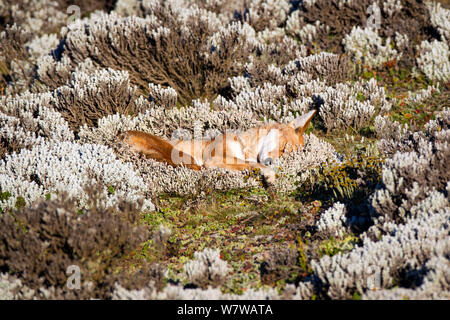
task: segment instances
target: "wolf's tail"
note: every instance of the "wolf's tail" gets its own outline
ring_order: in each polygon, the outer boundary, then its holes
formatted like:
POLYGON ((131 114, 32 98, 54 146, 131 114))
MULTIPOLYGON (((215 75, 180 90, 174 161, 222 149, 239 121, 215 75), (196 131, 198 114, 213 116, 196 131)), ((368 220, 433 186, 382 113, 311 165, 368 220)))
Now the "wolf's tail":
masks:
POLYGON ((157 161, 164 162, 175 167, 180 166, 184 166, 196 170, 201 170, 200 166, 196 164, 194 159, 189 155, 177 150, 167 141, 154 135, 139 131, 128 131, 118 136, 119 140, 130 146, 131 150, 142 153, 147 157, 157 161), (172 159, 176 158, 185 160, 185 162, 175 161, 172 159), (175 151, 178 153, 178 157, 173 157, 175 151))

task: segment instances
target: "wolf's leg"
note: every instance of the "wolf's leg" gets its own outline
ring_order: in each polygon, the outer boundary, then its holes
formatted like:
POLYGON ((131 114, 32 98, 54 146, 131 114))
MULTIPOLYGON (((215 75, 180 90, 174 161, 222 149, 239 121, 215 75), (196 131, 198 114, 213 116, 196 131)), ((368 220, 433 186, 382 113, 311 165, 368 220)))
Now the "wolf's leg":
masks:
POLYGON ((275 181, 275 174, 273 170, 269 167, 263 165, 257 162, 245 161, 235 158, 228 158, 222 159, 212 158, 205 162, 205 168, 221 168, 238 171, 249 170, 260 169, 261 172, 265 179, 268 184, 273 184, 275 181))
POLYGON ((176 167, 182 165, 191 169, 197 170, 201 170, 201 167, 197 165, 191 156, 180 151, 178 151, 179 155, 179 159, 187 159, 186 162, 173 161, 173 152, 177 152, 169 142, 161 138, 144 132, 136 131, 128 131, 118 137, 121 140, 130 146, 133 151, 140 152, 149 158, 162 162, 164 162, 176 167))
POLYGON ((260 169, 267 183, 273 184, 275 180, 275 175, 272 169, 255 161, 245 160, 244 144, 240 138, 234 133, 226 133, 215 138, 215 140, 204 149, 203 156, 204 164, 206 168, 221 168, 238 171, 260 169))

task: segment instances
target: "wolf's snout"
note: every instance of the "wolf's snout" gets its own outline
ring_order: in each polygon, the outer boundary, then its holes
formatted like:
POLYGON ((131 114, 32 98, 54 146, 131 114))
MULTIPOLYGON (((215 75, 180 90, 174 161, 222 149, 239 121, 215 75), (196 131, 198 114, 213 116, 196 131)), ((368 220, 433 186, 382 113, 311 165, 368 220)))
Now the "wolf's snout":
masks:
POLYGON ((272 164, 273 163, 273 159, 270 157, 264 157, 264 156, 260 154, 262 153, 258 154, 257 158, 257 162, 262 164, 266 166, 268 166, 272 164))
POLYGON ((268 157, 269 158, 264 159, 263 164, 267 166, 272 165, 273 161, 272 158, 268 157))

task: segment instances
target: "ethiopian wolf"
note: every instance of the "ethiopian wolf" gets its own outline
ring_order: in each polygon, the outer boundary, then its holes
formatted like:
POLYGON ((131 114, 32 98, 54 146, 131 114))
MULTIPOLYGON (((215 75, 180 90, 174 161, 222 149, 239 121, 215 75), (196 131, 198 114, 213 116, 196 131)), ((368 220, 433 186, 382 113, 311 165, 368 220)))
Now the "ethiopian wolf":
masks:
POLYGON ((316 111, 313 110, 287 124, 269 124, 238 133, 225 133, 210 139, 178 140, 167 140, 144 132, 134 131, 128 131, 121 135, 119 139, 128 144, 132 151, 140 152, 146 156, 155 160, 165 162, 173 166, 184 166, 196 170, 204 168, 222 168, 239 171, 246 170, 260 169, 267 183, 272 184, 275 179, 274 171, 269 167, 275 159, 304 145, 303 134, 316 111))

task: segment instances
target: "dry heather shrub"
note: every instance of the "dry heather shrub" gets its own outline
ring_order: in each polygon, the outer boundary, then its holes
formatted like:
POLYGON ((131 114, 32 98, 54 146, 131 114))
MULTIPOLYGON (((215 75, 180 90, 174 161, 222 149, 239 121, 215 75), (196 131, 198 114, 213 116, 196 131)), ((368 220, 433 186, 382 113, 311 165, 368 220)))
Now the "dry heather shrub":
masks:
POLYGON ((289 16, 286 22, 286 27, 285 29, 286 33, 295 38, 296 36, 302 42, 300 43, 306 44, 310 47, 314 47, 314 40, 321 37, 328 36, 329 28, 330 27, 318 20, 312 24, 305 23, 304 18, 300 16, 301 12, 297 7, 289 16))
POLYGON ((221 19, 225 19, 227 21, 234 18, 237 14, 243 10, 245 4, 245 0, 178 0, 174 2, 173 1, 171 0, 165 0, 161 2, 163 3, 173 5, 173 3, 178 7, 188 8, 194 4, 201 8, 217 14, 221 15, 221 19))
MULTIPOLYGON (((167 300, 268 300, 291 299, 311 299, 314 293, 314 287, 309 283, 300 283, 298 287, 292 284, 287 284, 282 294, 279 294, 277 290, 273 288, 263 289, 256 289, 250 288, 240 295, 236 294, 222 293, 221 288, 214 288, 210 287, 206 289, 196 288, 187 288, 178 283, 178 285, 168 284, 162 291, 157 291, 152 287, 147 287, 140 290, 127 290, 119 285, 116 285, 113 298, 119 300, 146 300, 150 299, 167 300)), ((17 286, 13 278, 6 285, 13 286, 17 286)))
POLYGON ((359 130, 369 125, 377 113, 383 114, 391 108, 391 103, 387 99, 384 88, 378 85, 375 80, 342 83, 338 82, 346 78, 348 61, 344 57, 329 53, 320 53, 291 61, 282 68, 272 65, 264 73, 259 64, 252 61, 246 65, 246 75, 229 79, 234 96, 229 101, 220 95, 213 102, 214 109, 224 110, 239 110, 253 113, 257 119, 274 120, 280 122, 292 121, 295 115, 302 114, 313 108, 319 110, 319 115, 323 126, 328 130, 353 128, 359 130), (264 76, 260 76, 263 72, 264 76))
POLYGON ((53 97, 51 93, 37 94, 31 94, 26 92, 20 95, 12 96, 0 97, 0 144, 1 146, 0 159, 6 154, 14 151, 18 151, 23 148, 30 148, 42 143, 46 140, 55 141, 72 141, 75 137, 68 125, 59 112, 55 111, 53 107, 54 101, 53 97))
POLYGON ((71 5, 77 5, 80 9, 81 15, 85 15, 94 11, 98 10, 102 10, 106 12, 109 12, 114 9, 116 4, 117 0, 79 0, 75 3, 70 0, 55 0, 59 5, 59 9, 64 12, 66 12, 66 9, 71 5))
MULTIPOLYGON (((107 209, 99 205, 95 205, 90 209, 80 213, 74 201, 63 194, 59 199, 41 202, 29 207, 0 215, 0 270, 19 277, 23 284, 36 290, 36 296, 45 292, 50 296, 43 294, 43 298, 108 298, 114 283, 130 276, 125 273, 118 274, 114 272, 118 259, 133 252, 148 236, 144 228, 135 225, 139 216, 139 206, 128 203, 122 203, 115 209, 107 209), (81 271, 81 290, 69 290, 66 285, 69 276, 66 271, 70 265, 78 266, 81 271)), ((91 200, 96 204, 95 187, 87 190, 91 195, 91 200)))
POLYGON ((14 24, 22 27, 27 30, 39 35, 57 32, 62 25, 66 24, 67 16, 66 12, 62 9, 57 1, 47 0, 4 0, 0 5, 0 32, 8 25, 12 26, 14 24))
MULTIPOLYGON (((26 44, 26 48, 31 57, 34 64, 40 57, 53 53, 58 46, 60 41, 56 34, 45 34, 41 36, 35 37, 30 41, 26 44)), ((34 71, 35 67, 33 64, 33 71, 34 71)))
POLYGON ((149 85, 149 100, 153 102, 158 105, 163 106, 168 109, 170 109, 176 107, 178 96, 175 90, 171 87, 165 88, 158 84, 159 85, 155 85, 151 83, 149 85))
POLYGON ((374 117, 377 113, 383 114, 390 110, 391 104, 386 97, 384 87, 379 87, 373 78, 367 82, 361 81, 352 84, 339 83, 332 87, 326 87, 318 96, 321 100, 317 102, 320 106, 319 116, 320 115, 327 131, 338 129, 343 129, 347 130, 351 127, 355 130, 359 130, 369 125, 374 117))
POLYGON ((393 60, 399 60, 403 54, 398 52, 396 49, 391 47, 392 45, 390 36, 384 40, 380 37, 375 29, 369 27, 363 28, 357 26, 352 28, 351 32, 342 40, 345 47, 345 51, 352 56, 353 61, 359 65, 363 65, 372 68, 380 67, 393 60))
POLYGON ((426 2, 426 3, 430 12, 431 20, 433 27, 437 28, 441 36, 445 37, 446 39, 450 39, 450 10, 449 6, 442 6, 440 2, 434 1, 426 2))
POLYGON ((75 66, 71 65, 70 59, 66 56, 64 56, 56 62, 53 55, 43 55, 36 59, 36 73, 35 78, 38 80, 33 83, 31 90, 34 92, 43 92, 67 85, 73 77, 75 73, 82 72, 80 73, 90 74, 97 70, 103 68, 97 67, 89 57, 75 66))
POLYGON ((290 275, 295 272, 304 272, 298 264, 299 254, 296 249, 288 247, 280 247, 272 250, 268 253, 268 257, 265 261, 261 263, 260 270, 261 281, 265 284, 271 285, 280 280, 284 280, 290 275))
MULTIPOLYGON (((72 68, 89 57, 98 67, 129 71, 131 82, 146 92, 148 83, 160 84, 175 89, 181 103, 185 104, 198 97, 212 97, 223 88, 227 86, 227 77, 241 72, 245 60, 253 46, 246 40, 250 26, 240 23, 232 23, 224 27, 215 14, 195 7, 181 11, 152 2, 144 10, 145 18, 133 17, 120 17, 113 13, 109 15, 101 14, 93 18, 75 22, 67 27, 63 34, 63 43, 61 47, 61 60, 69 58, 72 68)), ((60 61, 53 61, 54 65, 60 61)))
POLYGON ((319 21, 329 26, 329 34, 333 35, 332 39, 322 32, 318 33, 316 41, 319 41, 319 46, 325 50, 335 50, 338 52, 342 52, 341 43, 342 37, 349 32, 355 23, 364 24, 367 17, 367 7, 372 4, 373 1, 369 0, 360 1, 324 0, 319 0, 315 1, 305 1, 299 10, 300 26, 298 27, 304 27, 305 24, 313 24, 319 21))
POLYGON ((444 37, 444 41, 439 41, 435 40, 431 42, 426 41, 422 41, 420 45, 417 48, 419 52, 419 55, 416 60, 419 68, 429 79, 436 81, 440 81, 447 84, 450 80, 450 50, 447 42, 444 37))
POLYGON ((9 93, 16 93, 29 85, 32 74, 31 62, 30 56, 26 49, 25 44, 31 39, 32 35, 20 27, 13 25, 0 32, 0 95, 4 95, 7 85, 9 93))
POLYGON ((372 200, 372 204, 380 221, 393 221, 397 223, 404 223, 409 215, 410 208, 421 201, 433 190, 444 191, 450 178, 450 169, 448 160, 450 156, 450 112, 445 109, 439 117, 427 124, 425 132, 408 133, 396 141, 400 150, 385 162, 382 173, 382 183, 379 189, 375 193, 372 200))
POLYGON ((289 94, 294 96, 300 84, 305 84, 313 79, 322 80, 329 85, 334 85, 345 80, 350 73, 349 62, 347 56, 328 53, 322 53, 306 56, 306 53, 302 52, 302 48, 292 48, 292 55, 285 56, 284 48, 277 44, 278 50, 270 50, 270 52, 278 54, 283 51, 283 57, 293 58, 289 60, 272 59, 271 55, 267 54, 267 57, 263 57, 256 59, 250 59, 250 62, 245 65, 245 76, 252 87, 263 87, 266 82, 270 82, 274 85, 286 85, 289 94), (278 61, 275 65, 272 61, 278 61))
POLYGON ((384 38, 395 38, 397 49, 403 54, 399 63, 409 66, 414 66, 418 50, 413 45, 418 44, 425 40, 431 40, 435 38, 440 39, 441 35, 439 31, 433 24, 431 18, 430 11, 427 7, 427 1, 417 0, 400 0, 402 1, 388 0, 378 4, 382 10, 382 16, 381 27, 379 31, 380 36, 384 38), (401 43, 406 37, 407 43, 401 43))
POLYGON ((388 116, 377 116, 374 121, 374 127, 376 135, 378 139, 377 145, 378 149, 386 155, 390 156, 394 155, 397 151, 410 151, 412 147, 412 139, 409 138, 413 133, 408 130, 408 125, 406 124, 403 125, 398 122, 390 120, 388 116))
POLYGON ((74 13, 66 10, 72 5, 76 5, 80 10, 80 14, 84 16, 96 10, 103 10, 107 12, 111 11, 115 7, 116 0, 79 0, 77 1, 65 0, 3 0, 0 6, 0 32, 7 26, 15 24, 23 26, 26 29, 40 35, 58 32, 60 28, 67 24, 69 15, 74 13))
POLYGON ((97 126, 97 120, 108 115, 119 113, 127 115, 135 115, 141 111, 140 106, 136 103, 137 95, 135 87, 130 86, 128 74, 126 71, 116 71, 111 69, 96 70, 90 74, 82 72, 76 72, 72 74, 72 79, 68 85, 56 89, 52 94, 56 99, 54 107, 68 122, 72 130, 77 130, 81 125, 93 126, 97 126))
POLYGON ((414 66, 417 54, 417 50, 413 45, 419 44, 424 40, 430 40, 434 38, 440 38, 439 32, 433 25, 431 21, 431 17, 425 1, 419 0, 402 0, 400 1, 390 0, 388 1, 379 1, 378 4, 381 10, 381 28, 377 31, 381 37, 395 39, 397 48, 401 53, 400 63, 409 66, 414 66), (406 43, 402 43, 403 39, 407 39, 406 43))
POLYGON ((241 14, 244 21, 248 23, 257 31, 262 31, 266 29, 274 29, 282 25, 286 20, 288 14, 290 10, 290 1, 284 0, 256 0, 252 1, 244 1, 244 10, 241 14))
POLYGON ((427 270, 425 276, 421 280, 421 284, 414 289, 408 288, 399 288, 379 290, 372 290, 365 293, 362 298, 365 300, 426 300, 430 299, 435 300, 450 300, 450 263, 448 259, 444 257, 434 257, 425 264, 424 269, 427 270))
MULTIPOLYGON (((257 48, 257 57, 250 56, 247 65, 250 65, 251 67, 246 66, 246 73, 249 73, 254 80, 252 81, 254 86, 263 84, 267 73, 272 73, 269 68, 274 67, 281 68, 289 62, 298 58, 304 57, 307 55, 306 48, 290 37, 283 34, 274 33, 266 36, 259 36, 260 42, 257 48), (256 69, 260 70, 260 72, 251 71, 256 69)), ((272 79, 268 78, 266 81, 272 82, 272 79)))
MULTIPOLYGON (((391 109, 391 103, 387 100, 384 88, 377 85, 376 80, 342 83, 338 83, 329 87, 324 80, 312 80, 314 71, 300 71, 312 65, 319 65, 330 57, 338 57, 332 54, 323 53, 296 60, 290 63, 282 70, 276 67, 269 68, 274 83, 278 84, 265 83, 261 86, 251 87, 252 75, 248 78, 244 77, 235 77, 229 80, 235 95, 233 99, 227 100, 220 96, 214 100, 213 105, 216 109, 229 110, 239 110, 251 112, 259 119, 269 119, 281 122, 293 121, 294 116, 305 113, 311 109, 317 109, 322 123, 326 130, 347 129, 351 127, 356 130, 362 129, 371 123, 373 117, 378 113, 382 114, 391 109), (305 67, 298 67, 303 63, 305 67)), ((333 82, 336 78, 331 77, 327 79, 333 82)), ((317 68, 321 73, 326 69, 317 68)), ((252 69, 251 65, 247 65, 247 69, 252 69)), ((253 73, 258 70, 252 70, 253 73)))
MULTIPOLYGON (((24 30, 16 25, 6 27, 0 34, 0 55, 2 63, 5 64, 15 59, 19 60, 18 61, 27 59, 28 55, 24 46, 25 43, 31 39, 31 33, 24 30)), ((6 67, 2 65, 2 74, 6 67)))
MULTIPOLYGON (((414 43, 419 43, 425 39, 429 39, 435 35, 435 30, 430 21, 430 14, 423 0, 381 1, 366 0, 362 1, 328 0, 318 0, 316 1, 304 1, 297 14, 294 10, 293 15, 298 15, 291 22, 291 31, 299 32, 306 26, 311 25, 313 30, 311 31, 305 29, 304 32, 309 32, 314 36, 313 41, 317 43, 322 50, 330 50, 341 53, 344 51, 342 40, 345 35, 349 34, 352 28, 356 26, 362 27, 366 27, 367 21, 371 15, 368 11, 369 6, 375 4, 380 11, 380 27, 378 30, 380 36, 384 38, 388 37, 393 38, 399 33, 414 43), (325 25, 318 27, 316 24, 317 21, 325 25)), ((404 46, 402 59, 410 65, 414 65, 414 58, 415 52, 412 46, 404 46)))
POLYGON ((230 268, 227 263, 221 259, 219 250, 210 249, 206 248, 201 252, 198 251, 194 253, 194 260, 188 261, 184 266, 184 271, 188 282, 202 288, 206 288, 208 286, 212 286, 217 287, 224 283, 230 271, 230 268))
MULTIPOLYGON (((97 126, 98 119, 113 114, 135 115, 143 110, 145 104, 142 98, 138 101, 137 88, 130 85, 129 77, 127 71, 118 71, 110 69, 100 69, 96 70, 76 71, 71 74, 71 80, 65 85, 48 92, 32 94, 27 92, 19 96, 13 97, 7 97, 0 101, 0 108, 4 109, 6 113, 22 119, 26 118, 27 127, 33 122, 37 131, 42 131, 48 127, 55 127, 52 120, 42 116, 43 111, 38 112, 38 110, 46 110, 46 113, 55 113, 67 123, 61 124, 61 119, 57 123, 68 127, 76 133, 81 125, 97 126), (41 117, 39 125, 35 122, 41 117), (26 111, 32 112, 32 117, 26 111), (50 123, 44 125, 45 121, 50 123), (33 120, 31 118, 38 118, 33 120)), ((45 132, 46 137, 54 136, 55 132, 45 132)))
POLYGON ((342 237, 346 231, 345 225, 346 219, 346 209, 345 205, 339 202, 335 202, 332 207, 329 208, 321 214, 320 218, 317 222, 316 226, 318 231, 325 235, 336 237, 342 237))
POLYGON ((22 284, 22 281, 16 277, 6 274, 0 274, 0 297, 4 300, 27 300, 32 299, 35 291, 22 284))
MULTIPOLYGON (((19 204, 30 204, 43 198, 49 193, 68 192, 72 198, 77 198, 81 207, 87 207, 89 196, 85 191, 83 186, 94 182, 99 185, 98 191, 103 194, 102 204, 106 206, 115 206, 122 198, 131 201, 139 201, 143 199, 148 190, 141 177, 133 169, 130 163, 124 163, 115 157, 113 150, 104 146, 87 144, 82 145, 66 141, 44 141, 43 143, 35 146, 30 150, 23 149, 18 153, 7 155, 0 163, 0 191, 9 192, 10 196, 6 199, 0 199, 0 206, 4 209, 13 208, 19 204)), ((153 204, 145 199, 143 205, 144 210, 154 210, 153 204)))
MULTIPOLYGON (((390 289, 396 286, 412 291, 423 282, 424 275, 432 276, 433 271, 425 268, 427 262, 437 258, 439 261, 448 260, 450 249, 448 238, 450 210, 448 200, 444 194, 434 191, 429 197, 410 209, 416 213, 415 217, 407 220, 405 224, 385 223, 382 227, 387 233, 383 236, 379 235, 374 242, 365 236, 362 246, 356 248, 348 253, 335 255, 331 257, 325 256, 319 260, 312 262, 312 268, 320 281, 328 297, 334 299, 349 299, 356 293, 370 295, 370 291, 375 290, 390 289)), ((446 281, 447 276, 438 273, 438 278, 432 285, 432 290, 437 297, 448 295, 449 288, 446 281)), ((443 267, 434 265, 437 271, 443 267)))
POLYGON ((41 143, 43 139, 34 132, 25 130, 23 127, 20 119, 16 117, 6 115, 0 111, 0 160, 7 154, 19 150, 23 148, 28 148, 34 145, 41 143))
MULTIPOLYGON (((186 139, 199 138, 206 138, 215 136, 227 130, 246 130, 257 125, 257 122, 250 111, 230 110, 221 110, 217 111, 211 110, 210 105, 207 101, 203 102, 195 100, 191 106, 178 108, 167 108, 166 106, 175 100, 175 95, 166 97, 166 103, 162 105, 158 105, 140 100, 138 101, 144 106, 148 106, 146 111, 134 117, 121 114, 116 114, 102 118, 98 122, 98 128, 83 126, 80 131, 79 135, 83 143, 97 143, 112 146, 116 145, 118 134, 128 130, 138 130, 143 131, 163 137, 167 139, 177 139, 182 138, 186 139)), ((161 97, 171 89, 162 89, 157 93, 151 93, 151 97, 156 96, 161 97)), ((156 86, 151 86, 153 91, 156 86)))
POLYGON ((333 85, 347 79, 350 71, 349 60, 345 55, 338 55, 325 52, 297 59, 286 65, 284 72, 288 74, 295 74, 300 72, 304 72, 308 74, 311 74, 313 79, 319 79, 324 81, 329 85, 333 85))
POLYGON ((287 154, 282 155, 281 157, 275 160, 273 165, 276 172, 277 179, 275 183, 275 188, 280 192, 287 192, 295 190, 299 185, 303 184, 308 177, 312 168, 322 165, 328 160, 335 159, 335 150, 333 146, 327 142, 319 139, 314 134, 304 135, 305 141, 304 147, 287 154))

